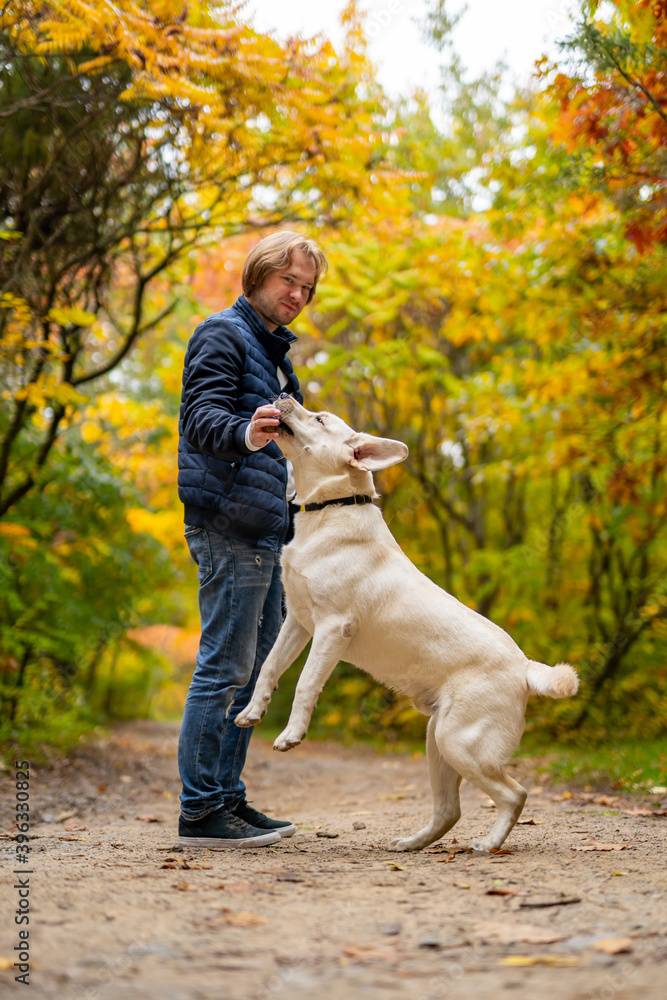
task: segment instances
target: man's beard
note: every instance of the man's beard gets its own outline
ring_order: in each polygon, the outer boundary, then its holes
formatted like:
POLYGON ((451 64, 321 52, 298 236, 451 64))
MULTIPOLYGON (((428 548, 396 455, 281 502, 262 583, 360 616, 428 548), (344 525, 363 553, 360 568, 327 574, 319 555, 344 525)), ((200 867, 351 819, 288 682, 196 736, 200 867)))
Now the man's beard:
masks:
POLYGON ((276 325, 276 326, 287 325, 299 314, 297 310, 292 311, 286 320, 281 319, 279 316, 273 313, 274 306, 264 300, 260 293, 253 297, 253 301, 250 303, 256 310, 264 320, 276 325))

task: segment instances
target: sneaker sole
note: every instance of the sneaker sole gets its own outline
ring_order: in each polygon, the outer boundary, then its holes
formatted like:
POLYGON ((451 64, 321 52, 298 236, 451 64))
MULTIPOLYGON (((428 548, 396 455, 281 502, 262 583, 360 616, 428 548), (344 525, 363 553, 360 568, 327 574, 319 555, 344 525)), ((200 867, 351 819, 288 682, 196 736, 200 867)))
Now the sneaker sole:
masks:
POLYGON ((280 834, 274 831, 262 835, 257 837, 251 837, 232 839, 228 839, 217 837, 204 837, 178 836, 179 845, 188 846, 225 849, 234 848, 248 848, 264 846, 276 843, 281 839, 280 834))
POLYGON ((293 836, 296 832, 296 826, 292 825, 281 828, 277 828, 280 838, 285 838, 293 836))

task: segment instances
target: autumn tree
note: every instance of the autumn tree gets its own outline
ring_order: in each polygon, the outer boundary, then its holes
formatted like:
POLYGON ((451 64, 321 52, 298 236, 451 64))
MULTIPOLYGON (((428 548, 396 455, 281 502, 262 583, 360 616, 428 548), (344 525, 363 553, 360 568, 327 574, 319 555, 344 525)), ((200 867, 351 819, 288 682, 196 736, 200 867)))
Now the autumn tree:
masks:
POLYGON ((642 252, 655 243, 667 244, 667 6, 659 0, 617 0, 601 6, 600 0, 586 0, 574 30, 562 46, 568 58, 564 70, 544 64, 543 73, 551 82, 549 93, 558 102, 559 114, 553 137, 564 143, 571 157, 567 169, 578 185, 605 192, 624 213, 626 233, 642 252))
POLYGON ((120 4, 74 0, 55 5, 38 0, 9 0, 0 17, 1 92, 0 207, 5 226, 0 235, 0 341, 4 402, 0 424, 0 516, 6 514, 37 484, 48 478, 48 463, 58 437, 75 412, 130 353, 137 340, 173 310, 176 300, 168 297, 158 309, 146 307, 150 284, 194 247, 229 234, 284 222, 335 224, 366 199, 381 205, 382 144, 378 130, 383 107, 365 82, 365 58, 359 45, 353 4, 349 11, 349 46, 339 59, 330 44, 293 39, 285 45, 254 32, 238 18, 238 5, 226 2, 211 9, 172 1, 121 0, 120 4))

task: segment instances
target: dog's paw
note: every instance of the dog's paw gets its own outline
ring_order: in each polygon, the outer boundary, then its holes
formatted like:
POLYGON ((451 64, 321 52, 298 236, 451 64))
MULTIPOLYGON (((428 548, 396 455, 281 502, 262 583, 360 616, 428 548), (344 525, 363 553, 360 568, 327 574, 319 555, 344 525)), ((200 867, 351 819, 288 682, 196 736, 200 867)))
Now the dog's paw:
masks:
POLYGON ((251 727, 260 722, 265 713, 251 705, 249 705, 236 717, 234 721, 237 726, 241 728, 251 727))
POLYGON ((395 838, 389 842, 389 849, 395 851, 402 852, 414 850, 414 849, 411 845, 411 838, 395 838))
POLYGON ((483 853, 487 853, 496 846, 494 843, 490 841, 480 840, 478 839, 471 842, 471 846, 473 851, 483 853))
POLYGON ((286 730, 277 737, 273 745, 273 750, 284 752, 298 745, 303 741, 305 734, 300 736, 293 734, 286 730))

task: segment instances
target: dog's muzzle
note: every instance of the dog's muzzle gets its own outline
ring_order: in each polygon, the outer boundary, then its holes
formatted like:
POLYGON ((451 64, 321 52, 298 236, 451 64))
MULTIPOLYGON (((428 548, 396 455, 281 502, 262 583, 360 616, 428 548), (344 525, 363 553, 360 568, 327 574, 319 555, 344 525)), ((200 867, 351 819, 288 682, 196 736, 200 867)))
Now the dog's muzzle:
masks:
POLYGON ((281 411, 281 416, 279 419, 278 429, 283 431, 290 436, 295 436, 292 428, 287 425, 282 418, 282 414, 290 412, 292 408, 292 398, 289 393, 282 392, 275 402, 276 408, 281 411))

